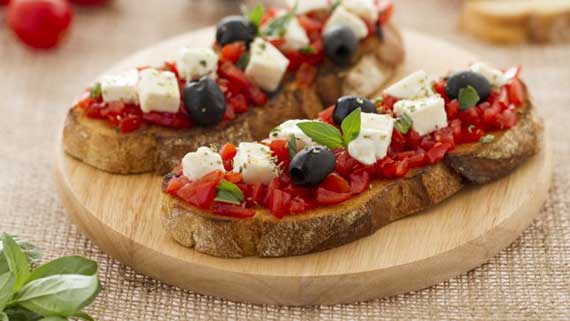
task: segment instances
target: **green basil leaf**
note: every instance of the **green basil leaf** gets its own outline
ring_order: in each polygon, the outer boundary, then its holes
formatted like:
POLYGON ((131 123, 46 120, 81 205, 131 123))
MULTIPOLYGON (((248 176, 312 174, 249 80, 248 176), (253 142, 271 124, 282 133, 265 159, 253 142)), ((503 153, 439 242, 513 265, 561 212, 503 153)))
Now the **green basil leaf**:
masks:
POLYGON ((344 145, 347 146, 352 141, 357 138, 360 132, 361 128, 361 108, 357 108, 349 114, 341 123, 341 127, 343 135, 344 145))
POLYGON ((0 321, 10 321, 10 320, 7 314, 3 312, 0 312, 0 321))
POLYGON ((344 146, 343 145, 343 140, 340 131, 335 127, 331 125, 321 122, 313 121, 308 122, 297 123, 297 126, 308 136, 315 142, 318 144, 323 145, 332 149, 344 146))
POLYGON ((59 316, 68 317, 74 315, 92 302, 100 291, 100 285, 96 275, 88 276, 67 274, 69 275, 55 275, 35 280, 25 285, 20 291, 13 302, 27 309, 44 316, 59 316))
POLYGON ((5 306, 10 302, 13 296, 14 291, 13 290, 15 283, 15 275, 11 272, 6 272, 0 276, 0 311, 4 310, 5 306))
MULTIPOLYGON (((22 249, 31 263, 38 263, 41 257, 41 251, 36 247, 32 244, 22 240, 14 236, 11 236, 22 249)), ((9 267, 5 257, 3 253, 3 242, 0 242, 0 274, 2 274, 9 271, 9 267)), ((3 241, 3 234, 0 238, 3 241)))
POLYGON ((465 88, 460 89, 458 97, 460 110, 464 110, 469 108, 475 106, 480 99, 480 98, 477 92, 473 87, 469 85, 465 88))
POLYGON ((217 190, 215 201, 219 202, 228 203, 236 205, 241 205, 242 201, 243 203, 244 196, 243 192, 239 188, 238 186, 222 178, 221 184, 216 188, 216 192, 217 190))
POLYGON ((73 317, 83 320, 88 321, 95 321, 95 319, 88 314, 84 312, 79 312, 75 314, 74 313, 73 317))
POLYGON ((395 121, 394 126, 401 134, 406 134, 411 128, 413 124, 413 122, 411 118, 407 113, 404 113, 395 121))
POLYGON ((240 57, 236 65, 239 68, 243 70, 245 70, 250 60, 250 53, 248 52, 244 52, 240 57))
POLYGON ((57 316, 52 316, 50 317, 46 317, 39 320, 40 321, 68 321, 68 319, 66 318, 61 317, 57 316))
POLYGON ((18 306, 13 306, 15 307, 11 307, 7 308, 4 312, 8 315, 10 321, 36 321, 42 318, 42 316, 37 314, 22 307, 18 306))
POLYGON ((102 88, 101 83, 97 82, 91 87, 90 92, 90 98, 95 99, 97 99, 101 97, 102 95, 102 88))
POLYGON ((28 282, 38 279, 54 275, 76 274, 77 275, 94 275, 97 271, 97 264, 96 262, 80 256, 69 256, 56 259, 40 266, 31 273, 27 281, 28 282))
POLYGON ((307 46, 300 49, 299 50, 300 53, 305 54, 313 54, 315 51, 315 49, 310 45, 307 46))
POLYGON ((292 135, 289 137, 288 144, 288 149, 290 160, 292 160, 296 154, 297 152, 297 146, 296 139, 294 135, 292 135))
POLYGON ((251 11, 246 8, 248 7, 243 6, 242 8, 242 12, 245 18, 253 25, 257 27, 259 27, 261 23, 263 17, 265 13, 265 9, 263 5, 264 4, 258 3, 251 11))
POLYGON ((17 292, 24 284, 30 273, 30 264, 25 254, 22 249, 10 235, 4 234, 3 240, 3 244, 4 254, 10 270, 15 276, 15 283, 13 289, 14 292, 17 292))

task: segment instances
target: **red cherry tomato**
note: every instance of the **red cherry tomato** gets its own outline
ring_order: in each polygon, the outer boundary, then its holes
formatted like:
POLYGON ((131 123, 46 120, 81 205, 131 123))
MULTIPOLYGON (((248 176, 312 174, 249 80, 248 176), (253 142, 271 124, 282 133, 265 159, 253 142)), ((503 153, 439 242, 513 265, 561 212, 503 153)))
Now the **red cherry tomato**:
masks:
POLYGON ((46 49, 54 47, 59 44, 64 37, 71 24, 73 15, 70 5, 66 0, 12 0, 7 12, 7 22, 9 27, 18 37, 22 41, 30 47, 41 49, 46 49))
POLYGON ((101 5, 105 4, 109 2, 109 0, 71 0, 71 2, 75 3, 75 4, 91 6, 101 5))

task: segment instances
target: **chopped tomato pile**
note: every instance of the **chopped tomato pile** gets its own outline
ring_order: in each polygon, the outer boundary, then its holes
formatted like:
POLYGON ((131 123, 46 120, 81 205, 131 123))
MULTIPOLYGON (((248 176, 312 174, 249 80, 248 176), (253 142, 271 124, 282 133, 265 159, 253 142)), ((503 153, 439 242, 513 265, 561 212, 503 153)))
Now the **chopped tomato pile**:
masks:
MULTIPOLYGON (((367 167, 351 157, 345 149, 340 148, 333 151, 336 160, 335 169, 317 186, 309 188, 301 187, 292 184, 288 172, 290 157, 287 140, 275 139, 267 143, 282 170, 280 176, 273 179, 269 185, 244 183, 240 174, 231 172, 233 166, 232 161, 238 151, 233 144, 225 144, 219 151, 227 173, 217 172, 210 174, 195 182, 189 181, 178 169, 169 181, 165 191, 186 202, 219 215, 237 218, 245 218, 255 215, 254 208, 266 208, 277 218, 304 213, 308 210, 343 202, 370 189, 372 180, 377 179, 392 179, 406 176, 412 169, 436 163, 442 160, 446 154, 460 144, 478 142, 489 133, 510 128, 516 124, 517 118, 516 108, 522 106, 525 99, 525 92, 520 81, 516 78, 506 85, 494 90, 486 100, 470 108, 460 110, 458 101, 447 98, 444 91, 445 81, 441 81, 435 84, 434 88, 445 100, 449 126, 424 136, 410 129, 405 135, 394 129, 388 156, 367 167), (237 185, 244 195, 244 201, 240 206, 229 204, 219 203, 214 200, 217 186, 222 178, 237 185)), ((397 100, 393 97, 386 96, 378 107, 387 113, 391 113, 393 105, 397 100)), ((319 118, 323 121, 333 124, 332 117, 333 107, 320 113, 319 118)))

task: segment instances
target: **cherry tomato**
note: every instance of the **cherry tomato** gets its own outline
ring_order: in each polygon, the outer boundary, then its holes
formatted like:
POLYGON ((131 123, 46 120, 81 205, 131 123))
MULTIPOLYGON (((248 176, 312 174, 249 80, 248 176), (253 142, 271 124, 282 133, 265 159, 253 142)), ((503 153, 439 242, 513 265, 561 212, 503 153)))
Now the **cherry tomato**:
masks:
POLYGON ((103 5, 109 2, 109 0, 72 0, 70 1, 74 3, 80 5, 92 6, 103 5))
POLYGON ((62 41, 71 24, 73 15, 70 5, 67 0, 12 0, 7 12, 7 22, 10 29, 16 34, 19 39, 32 48, 42 49, 46 49, 54 47, 62 41))

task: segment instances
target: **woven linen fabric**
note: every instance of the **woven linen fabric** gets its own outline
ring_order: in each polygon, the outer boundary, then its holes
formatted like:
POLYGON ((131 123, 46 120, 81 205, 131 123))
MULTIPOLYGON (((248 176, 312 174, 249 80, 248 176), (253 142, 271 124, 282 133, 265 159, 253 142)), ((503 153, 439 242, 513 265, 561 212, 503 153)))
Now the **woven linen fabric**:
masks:
POLYGON ((6 28, 0 26, 0 230, 15 234, 36 244, 44 250, 44 259, 73 254, 84 255, 99 262, 103 291, 88 311, 99 320, 143 321, 162 320, 488 320, 570 320, 570 156, 568 126, 570 122, 570 46, 559 45, 546 47, 526 46, 498 48, 484 45, 457 31, 456 18, 459 1, 423 1, 405 0, 397 1, 397 22, 399 26, 420 30, 464 47, 499 66, 523 64, 523 76, 532 92, 540 113, 547 121, 554 154, 554 175, 550 195, 539 218, 525 231, 517 241, 486 264, 466 274, 428 289, 395 297, 345 305, 300 307, 265 306, 239 303, 193 293, 163 284, 123 266, 103 253, 70 222, 57 196, 52 178, 53 151, 66 110, 72 100, 93 77, 124 56, 171 36, 213 23, 223 15, 237 11, 237 3, 228 0, 194 1, 180 0, 114 1, 108 8, 77 10, 74 28, 63 47, 51 52, 34 52, 20 46, 6 28))

